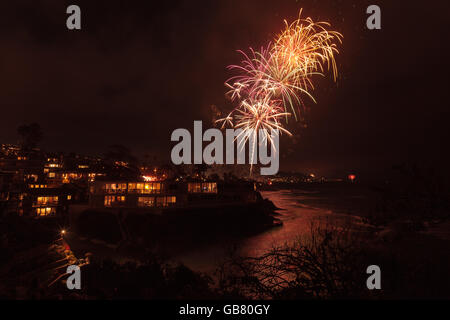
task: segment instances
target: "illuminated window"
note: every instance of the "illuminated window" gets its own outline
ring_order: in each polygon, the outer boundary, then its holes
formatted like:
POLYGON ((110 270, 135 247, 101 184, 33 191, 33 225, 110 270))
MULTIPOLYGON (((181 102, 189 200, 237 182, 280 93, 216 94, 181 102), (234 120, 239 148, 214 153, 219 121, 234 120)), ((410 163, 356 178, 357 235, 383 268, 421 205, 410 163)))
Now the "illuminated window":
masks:
POLYGON ((111 206, 114 201, 113 199, 116 197, 113 196, 105 196, 104 201, 104 206, 107 207, 111 206))
POLYGON ((167 197, 167 202, 170 206, 171 205, 176 203, 176 197, 174 196, 171 196, 167 197))
POLYGON ((126 197, 124 196, 105 196, 104 201, 104 206, 108 207, 116 205, 120 205, 124 203, 125 203, 126 197))
POLYGON ((36 208, 36 214, 39 216, 46 216, 57 213, 56 212, 56 208, 52 207, 47 207, 43 208, 36 208))
POLYGON ((105 184, 105 189, 106 193, 125 193, 127 189, 127 184, 125 183, 121 183, 117 184, 113 183, 114 184, 105 184))
POLYGON ((161 183, 145 183, 144 186, 143 193, 149 193, 153 194, 157 193, 161 193, 161 183))
POLYGON ((174 196, 166 196, 162 197, 157 197, 156 200, 156 205, 159 207, 165 207, 173 205, 176 203, 176 197, 174 196))
POLYGON ((200 193, 201 191, 201 183, 188 183, 188 192, 191 193, 200 193))
POLYGON ((136 184, 137 183, 129 183, 128 186, 128 192, 133 193, 135 193, 137 191, 136 184))
POLYGON ((105 192, 108 193, 116 193, 116 184, 105 184, 105 192))
POLYGON ((65 178, 67 179, 71 179, 74 180, 83 178, 83 174, 79 173, 68 173, 65 178))
POLYGON ((153 197, 139 197, 138 200, 138 206, 143 207, 154 207, 155 205, 155 198, 153 197))
POLYGON ((58 196, 42 196, 37 198, 37 203, 35 204, 39 205, 56 204, 58 203, 58 196))
POLYGON ((202 183, 202 192, 207 193, 217 193, 217 183, 213 182, 209 182, 207 183, 202 183))
POLYGON ((203 183, 188 183, 188 193, 217 193, 217 183, 215 182, 207 182, 203 183))
POLYGON ((72 198, 72 196, 71 195, 67 195, 67 200, 71 200, 72 198))

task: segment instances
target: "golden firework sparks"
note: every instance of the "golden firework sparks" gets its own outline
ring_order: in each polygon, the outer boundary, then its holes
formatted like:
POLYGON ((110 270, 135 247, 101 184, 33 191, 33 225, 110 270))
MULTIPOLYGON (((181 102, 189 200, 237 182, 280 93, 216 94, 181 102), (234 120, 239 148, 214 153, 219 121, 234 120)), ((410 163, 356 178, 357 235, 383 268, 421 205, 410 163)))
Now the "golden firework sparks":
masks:
POLYGON ((305 19, 301 18, 302 10, 300 10, 298 19, 289 24, 285 19, 285 28, 276 38, 273 43, 261 48, 259 52, 250 48, 251 56, 240 50, 244 58, 240 65, 230 65, 228 69, 237 70, 238 74, 226 81, 225 85, 229 88, 228 94, 232 101, 239 101, 238 106, 226 117, 215 122, 222 122, 222 128, 226 125, 242 129, 247 138, 249 132, 256 135, 259 129, 263 129, 266 143, 270 142, 270 133, 273 128, 289 135, 292 134, 283 127, 283 120, 287 121, 291 114, 298 120, 297 113, 303 114, 301 110, 304 106, 302 96, 306 96, 314 102, 316 102, 310 91, 314 89, 313 77, 317 75, 324 76, 325 71, 331 69, 334 81, 337 81, 338 73, 335 57, 338 53, 337 44, 342 42, 343 35, 336 31, 329 30, 330 24, 326 22, 315 22, 309 17, 305 19))

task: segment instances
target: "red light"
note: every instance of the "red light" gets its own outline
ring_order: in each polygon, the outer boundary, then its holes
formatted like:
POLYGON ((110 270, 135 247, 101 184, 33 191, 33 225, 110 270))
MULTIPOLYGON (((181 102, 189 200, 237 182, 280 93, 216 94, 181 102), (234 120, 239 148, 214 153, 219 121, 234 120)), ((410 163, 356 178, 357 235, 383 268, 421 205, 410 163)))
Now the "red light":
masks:
POLYGON ((353 182, 355 180, 356 176, 353 174, 349 174, 348 177, 349 180, 353 182))

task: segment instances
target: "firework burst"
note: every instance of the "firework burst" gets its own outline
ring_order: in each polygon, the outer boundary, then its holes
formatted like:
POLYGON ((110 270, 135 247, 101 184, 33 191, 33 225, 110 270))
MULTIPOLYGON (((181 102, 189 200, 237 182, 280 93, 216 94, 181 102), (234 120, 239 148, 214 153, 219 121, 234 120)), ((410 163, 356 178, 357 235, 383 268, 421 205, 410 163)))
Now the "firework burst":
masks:
POLYGON ((286 113, 289 109, 297 120, 297 113, 302 113, 304 104, 302 99, 303 95, 316 102, 310 91, 314 89, 312 77, 316 75, 324 76, 325 70, 332 70, 334 80, 336 81, 338 74, 335 55, 339 53, 336 43, 341 43, 343 35, 335 31, 329 31, 329 23, 323 22, 315 22, 310 18, 302 19, 300 10, 299 18, 290 24, 285 19, 285 29, 276 38, 273 44, 269 44, 266 48, 262 48, 259 52, 252 49, 250 55, 240 51, 244 58, 240 65, 232 65, 227 68, 238 71, 237 75, 229 79, 225 84, 230 89, 228 93, 232 100, 253 99, 260 99, 268 96, 272 99, 281 100, 286 113))
POLYGON ((317 75, 324 76, 324 72, 331 69, 334 81, 336 81, 338 74, 335 55, 339 53, 336 43, 341 43, 343 37, 339 32, 327 30, 331 25, 325 22, 315 22, 310 18, 302 19, 300 9, 299 18, 290 24, 285 20, 285 28, 276 38, 273 42, 257 51, 250 48, 250 54, 240 51, 244 58, 239 65, 230 65, 228 69, 237 71, 237 75, 227 80, 225 84, 228 89, 227 95, 234 101, 239 101, 238 106, 225 118, 215 121, 222 123, 222 128, 226 125, 244 130, 243 134, 249 131, 256 135, 259 129, 263 129, 266 144, 270 141, 270 131, 275 129, 282 133, 291 134, 288 130, 284 128, 283 121, 287 122, 290 115, 294 116, 296 120, 303 116, 304 108, 303 95, 315 102, 316 102, 310 91, 314 89, 312 78, 317 75))
POLYGON ((289 25, 285 19, 285 29, 277 38, 273 47, 272 54, 273 61, 279 65, 283 65, 288 69, 292 71, 292 81, 306 90, 310 87, 314 88, 310 79, 312 75, 322 75, 325 70, 332 69, 335 82, 338 75, 337 67, 334 56, 339 53, 336 42, 341 43, 343 36, 339 32, 326 30, 331 25, 326 22, 315 22, 310 18, 302 19, 300 10, 299 18, 289 25))
MULTIPOLYGON (((292 135, 288 130, 284 128, 281 122, 281 120, 291 114, 284 112, 284 111, 279 101, 270 99, 270 96, 266 96, 261 99, 254 99, 250 98, 242 101, 240 106, 231 112, 226 118, 215 121, 218 122, 222 122, 222 129, 228 124, 236 129, 243 129, 237 136, 236 139, 242 143, 238 146, 242 149, 245 147, 245 143, 249 140, 256 144, 258 132, 262 132, 262 143, 266 144, 270 143, 275 153, 277 151, 276 147, 272 140, 271 131, 274 129, 287 134, 292 135)), ((255 145, 251 146, 253 151, 250 156, 252 164, 255 154, 255 145)))
POLYGON ((281 120, 282 118, 290 115, 290 113, 284 112, 279 102, 270 99, 270 96, 267 96, 262 99, 246 99, 242 101, 240 106, 231 112, 226 118, 217 120, 223 122, 222 128, 228 123, 234 128, 239 129, 257 131, 261 128, 265 132, 269 132, 273 129, 277 129, 290 135, 292 134, 282 126, 281 120), (235 118, 236 122, 232 122, 235 118))
POLYGON ((304 87, 298 85, 295 79, 297 70, 285 63, 280 63, 281 60, 275 58, 272 51, 268 45, 267 49, 262 48, 259 53, 251 49, 251 57, 242 51, 238 51, 245 57, 240 65, 232 65, 227 68, 238 71, 238 75, 231 78, 226 82, 226 86, 230 89, 227 94, 234 100, 239 99, 251 99, 253 100, 270 98, 272 100, 281 100, 286 112, 288 103, 292 108, 294 116, 296 115, 293 105, 302 105, 301 99, 299 93, 307 94, 314 102, 314 99, 304 87))

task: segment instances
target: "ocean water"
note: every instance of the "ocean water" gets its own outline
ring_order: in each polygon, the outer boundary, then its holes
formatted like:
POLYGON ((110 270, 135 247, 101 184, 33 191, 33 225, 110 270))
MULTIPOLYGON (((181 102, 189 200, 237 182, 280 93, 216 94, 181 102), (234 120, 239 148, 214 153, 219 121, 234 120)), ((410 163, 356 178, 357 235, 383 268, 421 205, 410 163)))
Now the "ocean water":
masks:
POLYGON ((215 270, 218 264, 226 258, 232 250, 246 256, 256 256, 262 254, 274 246, 279 246, 300 239, 307 240, 314 228, 321 227, 326 228, 330 227, 335 228, 343 227, 360 229, 364 224, 359 217, 346 211, 349 203, 360 203, 364 196, 356 194, 338 194, 332 193, 298 189, 293 190, 265 191, 261 192, 263 197, 271 200, 280 209, 278 218, 283 222, 282 226, 272 228, 261 233, 237 239, 225 239, 212 242, 176 255, 172 258, 197 271, 210 272, 215 270))

